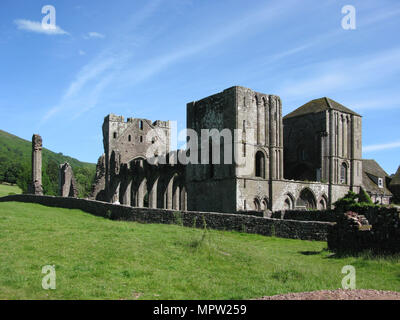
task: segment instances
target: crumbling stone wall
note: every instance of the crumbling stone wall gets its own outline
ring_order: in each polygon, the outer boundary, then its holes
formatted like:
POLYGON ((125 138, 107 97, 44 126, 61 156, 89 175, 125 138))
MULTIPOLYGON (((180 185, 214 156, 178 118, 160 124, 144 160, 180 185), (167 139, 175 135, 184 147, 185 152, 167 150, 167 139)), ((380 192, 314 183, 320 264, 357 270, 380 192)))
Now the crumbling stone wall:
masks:
POLYGON ((367 211, 367 217, 353 212, 348 212, 340 215, 336 223, 329 227, 328 240, 328 248, 333 251, 340 252, 359 252, 365 250, 370 250, 377 253, 396 253, 400 252, 400 210, 397 208, 369 208, 367 211))
MULTIPOLYGON (((232 159, 244 160, 244 164, 224 164, 222 155, 221 164, 180 164, 173 168, 169 164, 138 167, 137 163, 145 163, 149 158, 148 150, 153 151, 154 142, 146 139, 147 134, 154 129, 164 133, 161 143, 165 155, 173 155, 170 149, 170 122, 131 118, 125 121, 123 117, 110 114, 104 119, 103 128, 104 157, 98 165, 98 174, 91 198, 115 203, 156 208, 184 208, 173 204, 182 202, 176 199, 179 193, 172 190, 185 190, 181 197, 191 211, 226 212, 240 212, 247 211, 268 212, 279 210, 312 209, 320 210, 330 208, 334 202, 351 190, 358 192, 361 181, 361 116, 327 98, 318 99, 317 106, 312 105, 295 116, 287 116, 282 121, 282 101, 278 96, 260 93, 244 87, 235 86, 213 95, 187 104, 187 128, 197 132, 199 157, 204 154, 210 159, 215 152, 213 144, 208 150, 200 149, 203 141, 201 135, 203 129, 220 131, 220 142, 226 143, 223 131, 229 131, 233 139, 235 131, 244 133, 238 140, 233 140, 232 159), (285 148, 286 165, 289 170, 307 174, 298 181, 284 179, 284 144, 285 148), (345 162, 347 166, 347 181, 340 183, 340 165, 345 162), (179 183, 171 181, 171 173, 174 169, 179 178, 179 183), (309 161, 310 172, 296 167, 309 161), (305 143, 304 150, 296 150, 301 143, 305 143), (319 106, 320 102, 324 103, 323 108, 319 106), (298 169, 291 169, 292 164, 298 169), (299 160, 298 155, 305 158, 299 160)), ((160 156, 154 151, 154 157, 160 156)), ((226 146, 222 144, 223 153, 226 146)))
MULTIPOLYGON (((113 179, 119 175, 120 166, 129 166, 132 161, 149 158, 149 151, 156 149, 155 144, 159 148, 153 152, 152 157, 156 154, 161 155, 169 152, 170 140, 170 122, 157 120, 153 122, 147 119, 129 118, 125 122, 123 117, 110 114, 104 118, 103 129, 103 139, 105 158, 105 178, 104 197, 106 201, 115 202, 122 196, 119 194, 120 186, 120 179, 113 179), (148 133, 155 133, 157 134, 153 137, 148 133)), ((100 185, 94 188, 99 189, 100 185)))
POLYGON ((310 221, 319 221, 332 222, 336 222, 342 213, 338 213, 333 210, 314 210, 310 211, 298 210, 291 210, 287 211, 283 210, 284 211, 276 211, 271 214, 271 217, 277 219, 293 220, 310 221))
POLYGON ((104 201, 106 200, 105 189, 105 177, 106 173, 105 154, 99 157, 96 167, 96 170, 94 182, 92 186, 92 189, 91 194, 89 198, 93 200, 97 200, 104 201))
POLYGON ((229 230, 271 236, 296 239, 326 241, 328 228, 332 224, 327 222, 296 221, 292 220, 281 220, 245 215, 221 213, 178 211, 174 210, 142 208, 134 208, 129 206, 119 205, 98 201, 82 199, 57 197, 28 195, 14 195, 0 198, 0 202, 11 201, 37 203, 48 206, 72 209, 79 209, 92 214, 115 220, 119 220, 132 221, 144 223, 152 223, 173 224, 178 223, 188 227, 204 228, 204 222, 207 228, 221 230, 229 230))
POLYGON ((59 170, 59 195, 62 197, 72 197, 76 198, 78 196, 78 192, 76 182, 73 171, 72 167, 67 163, 65 163, 60 165, 59 170))

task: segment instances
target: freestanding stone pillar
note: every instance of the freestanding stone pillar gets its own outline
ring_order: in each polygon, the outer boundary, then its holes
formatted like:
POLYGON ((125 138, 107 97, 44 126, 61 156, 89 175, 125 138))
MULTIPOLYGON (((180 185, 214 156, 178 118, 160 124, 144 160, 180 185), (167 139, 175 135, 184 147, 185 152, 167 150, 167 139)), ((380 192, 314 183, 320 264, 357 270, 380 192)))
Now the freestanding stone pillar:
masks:
POLYGON ((34 134, 32 138, 32 184, 31 182, 29 193, 37 195, 43 195, 42 180, 42 139, 40 135, 34 134))
POLYGON ((60 165, 59 170, 59 196, 64 197, 72 197, 77 198, 78 196, 77 188, 76 186, 76 182, 72 168, 69 164, 70 163, 65 163, 60 165))

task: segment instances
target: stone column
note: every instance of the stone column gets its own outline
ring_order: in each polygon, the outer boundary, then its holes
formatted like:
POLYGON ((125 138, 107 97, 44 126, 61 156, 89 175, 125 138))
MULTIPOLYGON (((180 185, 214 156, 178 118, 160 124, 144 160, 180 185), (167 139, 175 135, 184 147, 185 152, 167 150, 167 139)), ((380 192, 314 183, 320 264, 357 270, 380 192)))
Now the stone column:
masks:
POLYGON ((173 203, 172 204, 173 196, 173 179, 174 181, 173 177, 168 184, 166 192, 166 209, 172 209, 173 203))
POLYGON ((76 182, 72 168, 69 164, 70 163, 65 163, 60 165, 59 170, 59 196, 64 197, 72 197, 77 198, 78 196, 78 192, 76 184, 76 182))
POLYGON ((122 204, 129 206, 131 206, 131 194, 132 180, 130 176, 129 176, 125 179, 127 179, 124 184, 124 187, 122 197, 122 204))
POLYGON ((150 191, 149 192, 149 208, 157 208, 157 197, 158 181, 158 177, 153 183, 150 191))
POLYGON ((42 180, 42 139, 40 135, 34 134, 32 138, 32 182, 29 189, 29 193, 36 195, 43 195, 42 180))
POLYGON ((173 194, 172 205, 172 209, 177 210, 181 209, 180 208, 180 189, 178 185, 177 185, 175 189, 173 194))

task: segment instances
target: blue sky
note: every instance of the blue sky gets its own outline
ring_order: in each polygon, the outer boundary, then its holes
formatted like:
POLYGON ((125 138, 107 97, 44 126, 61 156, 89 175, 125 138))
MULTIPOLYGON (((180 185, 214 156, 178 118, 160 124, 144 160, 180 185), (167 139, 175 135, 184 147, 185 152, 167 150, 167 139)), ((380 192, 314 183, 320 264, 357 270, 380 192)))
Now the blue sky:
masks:
POLYGON ((176 120, 180 129, 186 126, 186 103, 214 94, 234 85, 244 86, 260 92, 279 95, 283 102, 283 113, 286 114, 310 100, 327 96, 363 115, 363 158, 375 158, 389 174, 394 173, 400 164, 400 89, 400 2, 396 0, 301 0, 260 1, 228 0, 121 0, 115 1, 0 0, 0 129, 30 140, 33 133, 41 133, 46 148, 72 156, 84 161, 95 162, 103 151, 101 127, 104 117, 110 113, 131 117, 141 117, 153 120, 176 120), (55 6, 57 29, 53 32, 43 32, 38 26, 44 16, 41 11, 44 5, 55 6), (350 4, 356 8, 356 30, 342 29, 342 7, 350 4))

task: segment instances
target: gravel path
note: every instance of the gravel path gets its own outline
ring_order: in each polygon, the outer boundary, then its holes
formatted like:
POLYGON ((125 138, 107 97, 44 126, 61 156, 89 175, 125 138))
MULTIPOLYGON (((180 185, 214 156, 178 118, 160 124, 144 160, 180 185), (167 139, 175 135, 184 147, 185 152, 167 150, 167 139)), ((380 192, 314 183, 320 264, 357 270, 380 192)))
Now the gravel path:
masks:
POLYGON ((400 292, 385 291, 371 290, 348 290, 339 289, 335 290, 325 290, 312 292, 292 293, 280 295, 263 297, 257 300, 400 300, 400 292))

